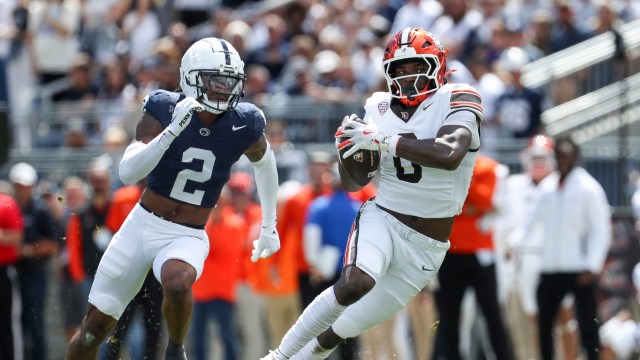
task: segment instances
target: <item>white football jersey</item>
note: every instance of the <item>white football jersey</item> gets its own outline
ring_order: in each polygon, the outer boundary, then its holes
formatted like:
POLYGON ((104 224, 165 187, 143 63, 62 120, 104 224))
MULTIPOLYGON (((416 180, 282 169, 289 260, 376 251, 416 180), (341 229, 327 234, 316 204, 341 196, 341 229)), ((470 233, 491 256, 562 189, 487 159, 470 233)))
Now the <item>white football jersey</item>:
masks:
POLYGON ((483 117, 480 95, 468 84, 446 84, 419 105, 419 109, 410 117, 406 114, 407 121, 397 117, 390 109, 391 98, 388 92, 376 92, 365 102, 365 119, 376 124, 380 132, 387 134, 395 134, 420 139, 435 139, 439 129, 444 125, 461 125, 467 127, 472 133, 471 148, 457 169, 453 171, 421 166, 404 159, 392 156, 386 152, 381 154, 380 177, 376 199, 379 205, 399 213, 426 218, 441 218, 454 216, 460 213, 467 194, 480 143, 479 124, 483 117), (471 111, 475 116, 462 117, 450 115, 462 110, 471 111))

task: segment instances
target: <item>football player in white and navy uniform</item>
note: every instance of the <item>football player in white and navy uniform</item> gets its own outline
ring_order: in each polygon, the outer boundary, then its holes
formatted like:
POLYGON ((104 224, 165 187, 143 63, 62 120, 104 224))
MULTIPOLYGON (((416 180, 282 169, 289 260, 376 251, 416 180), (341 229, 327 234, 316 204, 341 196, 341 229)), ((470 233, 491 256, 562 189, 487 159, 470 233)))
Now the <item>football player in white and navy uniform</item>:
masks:
POLYGON ((111 331, 127 305, 140 288, 150 268, 163 287, 162 313, 168 328, 169 342, 165 352, 165 359, 186 359, 183 342, 192 312, 191 287, 202 272, 204 261, 210 249, 204 226, 230 174, 232 165, 244 154, 254 165, 257 189, 262 209, 262 229, 258 240, 254 242, 253 261, 269 256, 278 250, 280 245, 276 227, 276 205, 278 181, 274 156, 264 135, 265 117, 261 110, 249 103, 239 103, 245 79, 244 63, 230 43, 218 38, 205 38, 193 44, 183 56, 180 71, 182 92, 155 91, 145 98, 142 117, 136 129, 136 141, 128 146, 119 167, 120 177, 125 184, 133 184, 146 177, 147 185, 139 203, 132 211, 119 231, 115 234, 101 260, 89 297, 89 307, 81 328, 73 338, 67 350, 67 359, 95 359, 100 344, 111 331))
MULTIPOLYGON (((282 340, 278 348, 263 359, 325 359, 343 339, 356 336, 368 328, 384 321, 401 309, 435 276, 449 247, 448 239, 456 215, 460 213, 467 194, 480 140, 479 129, 483 114, 480 95, 467 84, 447 84, 446 51, 435 36, 421 28, 405 28, 390 39, 384 54, 383 67, 390 92, 375 93, 365 102, 365 114, 362 120, 355 115, 347 116, 336 133, 338 149, 348 148, 343 157, 352 156, 362 149, 381 151, 380 179, 376 198, 368 201, 362 206, 354 222, 346 250, 344 267, 341 278, 312 302, 282 340)), ((341 165, 341 180, 348 191, 356 191, 361 187, 354 183, 341 165)))

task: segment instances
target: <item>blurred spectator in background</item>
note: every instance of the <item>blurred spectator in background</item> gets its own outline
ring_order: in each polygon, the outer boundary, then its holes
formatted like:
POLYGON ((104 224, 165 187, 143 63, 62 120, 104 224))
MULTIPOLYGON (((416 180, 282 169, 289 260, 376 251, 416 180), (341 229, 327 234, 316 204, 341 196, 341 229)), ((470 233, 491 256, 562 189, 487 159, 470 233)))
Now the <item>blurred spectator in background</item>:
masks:
POLYGON ((72 65, 74 58, 80 48, 78 34, 81 18, 81 3, 76 0, 47 0, 45 1, 31 1, 29 7, 29 27, 33 37, 31 42, 33 59, 36 71, 40 77, 41 85, 63 77, 72 65))
POLYGON ((98 93, 98 88, 94 82, 92 76, 92 63, 90 55, 86 53, 78 53, 74 58, 68 71, 67 76, 70 81, 70 85, 62 91, 55 94, 52 98, 53 101, 75 101, 74 106, 80 106, 87 110, 91 108, 95 102, 96 97, 98 93))
POLYGON ((448 57, 459 58, 462 54, 466 40, 472 31, 482 24, 483 19, 483 15, 477 10, 471 7, 471 4, 464 0, 450 0, 442 2, 443 12, 434 22, 432 26, 426 28, 440 39, 444 47, 449 49, 448 57))
POLYGON ((271 119, 266 125, 265 134, 274 152, 278 166, 278 171, 279 179, 294 180, 300 182, 307 180, 308 172, 307 156, 304 150, 298 148, 287 138, 287 130, 289 129, 283 121, 275 119, 271 119))
POLYGON ((311 278, 311 269, 304 256, 303 244, 304 228, 306 221, 306 215, 310 203, 317 197, 331 193, 331 173, 332 155, 325 152, 318 151, 310 154, 308 161, 308 178, 302 187, 298 190, 297 194, 286 201, 278 218, 278 232, 280 236, 295 244, 295 254, 294 258, 298 259, 298 265, 297 269, 300 291, 301 304, 303 309, 311 303, 315 297, 316 291, 313 286, 311 278))
POLYGON ((218 1, 210 0, 173 0, 174 19, 183 23, 188 28, 208 21, 211 13, 214 9, 214 4, 218 1))
MULTIPOLYGON (((332 193, 318 197, 311 201, 308 207, 303 233, 303 253, 306 261, 309 265, 311 286, 314 292, 314 298, 332 285, 339 279, 344 262, 344 255, 347 243, 352 227, 353 222, 362 203, 353 199, 348 192, 344 190, 338 173, 337 164, 333 164, 331 176, 332 193)), ((348 339, 343 343, 339 345, 337 352, 342 360, 355 360, 358 350, 358 337, 348 339)))
POLYGON ((504 93, 505 89, 505 85, 502 79, 492 71, 488 57, 488 50, 483 48, 476 48, 470 55, 467 60, 468 68, 473 79, 470 83, 482 96, 483 107, 485 116, 482 123, 481 139, 484 141, 483 152, 487 155, 495 151, 494 147, 497 139, 502 136, 502 127, 497 118, 496 109, 496 102, 504 93))
POLYGON ((451 246, 438 273, 439 288, 434 292, 439 315, 439 320, 432 359, 461 359, 459 329, 461 309, 463 297, 468 288, 473 288, 476 300, 485 319, 490 340, 492 354, 488 354, 486 358, 505 359, 513 359, 510 337, 506 331, 504 320, 498 300, 498 287, 496 275, 496 257, 490 220, 497 210, 494 200, 497 189, 501 165, 491 158, 481 155, 476 160, 468 195, 463 206, 462 213, 456 217, 450 237, 451 246))
POLYGON ((239 359, 237 339, 235 335, 236 299, 236 287, 239 280, 242 263, 243 248, 247 235, 245 220, 234 213, 234 209, 229 206, 229 195, 227 190, 223 190, 216 206, 210 214, 206 229, 211 246, 209 254, 205 261, 203 273, 193 287, 194 305, 193 320, 191 326, 191 339, 193 344, 195 359, 200 360, 210 359, 211 341, 216 338, 221 342, 223 355, 221 359, 230 360, 239 359), (207 330, 210 321, 215 321, 218 336, 210 336, 207 330))
POLYGON ((125 14, 122 23, 122 36, 127 42, 131 58, 135 61, 140 61, 149 56, 152 51, 154 41, 160 38, 161 34, 161 25, 158 17, 155 11, 155 6, 153 0, 126 0, 120 1, 119 5, 124 7, 125 14))
POLYGON ((573 10, 567 0, 561 0, 556 3, 556 18, 552 26, 550 37, 550 53, 554 53, 567 48, 589 38, 592 35, 584 29, 579 28, 578 24, 586 19, 580 18, 576 18, 580 21, 577 21, 573 10))
POLYGON ((540 9, 532 13, 530 22, 529 35, 531 43, 542 51, 544 55, 549 55, 551 52, 551 33, 553 18, 552 11, 540 9))
POLYGON ((541 132, 541 116, 543 108, 543 95, 539 92, 524 86, 521 82, 522 67, 529 63, 529 58, 525 51, 519 48, 512 47, 507 49, 501 54, 498 65, 500 70, 502 70, 507 78, 507 87, 503 95, 499 97, 496 103, 496 115, 501 124, 508 136, 515 138, 528 138, 541 132))
POLYGON ((262 264, 251 262, 251 254, 256 234, 253 230, 260 228, 262 216, 259 204, 255 201, 254 196, 255 185, 253 177, 247 172, 237 171, 230 176, 227 186, 229 193, 229 207, 244 221, 244 233, 240 241, 241 254, 238 258, 240 268, 237 280, 235 305, 237 309, 236 323, 240 337, 240 344, 238 358, 256 359, 266 349, 267 345, 263 329, 263 316, 260 296, 256 290, 260 276, 258 272, 262 264))
MULTIPOLYGON (((75 282, 71 276, 69 269, 69 259, 67 243, 68 240, 65 235, 64 244, 61 248, 57 258, 58 276, 60 291, 60 303, 64 304, 62 311, 62 317, 64 328, 64 334, 65 338, 68 342, 76 331, 77 331, 82 320, 82 315, 77 310, 85 307, 86 298, 83 295, 81 285, 75 282)), ((60 200, 64 207, 64 211, 62 224, 66 228, 70 218, 86 207, 89 189, 87 184, 81 178, 74 176, 70 176, 64 180, 62 187, 64 192, 60 200)))
POLYGON ((16 201, 9 195, 0 193, 0 291, 3 295, 0 298, 0 342, 0 359, 23 359, 23 348, 22 327, 20 323, 20 315, 21 309, 18 276, 14 265, 18 262, 20 248, 24 235, 24 223, 20 208, 16 201))
POLYGON ((271 78, 278 78, 290 54, 290 43, 285 37, 287 28, 285 20, 275 14, 268 14, 253 25, 253 32, 254 48, 246 61, 247 65, 257 63, 265 66, 269 71, 271 78))
POLYGON ((37 172, 29 163, 18 163, 12 167, 9 173, 9 179, 13 185, 14 196, 21 209, 24 220, 24 240, 21 249, 21 258, 18 264, 18 272, 20 281, 22 304, 22 323, 25 342, 25 360, 45 360, 47 355, 47 339, 45 325, 46 314, 45 305, 49 279, 48 273, 49 267, 49 259, 57 254, 60 246, 61 230, 55 219, 42 202, 35 199, 34 188, 38 181, 37 172))
MULTIPOLYGON (((257 266, 266 266, 268 271, 260 271, 265 276, 260 287, 264 306, 264 312, 269 341, 269 347, 276 347, 289 328, 294 324, 301 313, 297 268, 298 260, 295 256, 298 244, 292 242, 289 237, 281 237, 281 249, 273 256, 260 262, 257 266)), ((278 198, 278 213, 281 213, 283 206, 291 197, 295 195, 302 185, 298 180, 288 180, 279 185, 278 198)))
POLYGON ((83 292, 83 309, 81 313, 86 310, 88 294, 100 260, 113 235, 113 230, 108 227, 105 222, 111 203, 110 178, 108 167, 97 158, 93 158, 87 169, 86 178, 90 188, 90 197, 85 207, 70 216, 66 231, 66 243, 69 260, 69 271, 72 278, 75 282, 81 285, 83 292))
POLYGON ((265 100, 264 95, 268 94, 272 91, 271 84, 271 76, 268 70, 265 66, 257 64, 252 64, 247 67, 246 74, 247 77, 245 81, 244 92, 244 101, 248 101, 260 106, 265 106, 265 100))
POLYGON ((353 71, 350 62, 344 61, 339 54, 332 50, 322 50, 316 54, 313 60, 312 70, 314 74, 312 81, 308 83, 304 89, 304 94, 315 100, 326 102, 334 102, 354 100, 357 95, 354 86, 355 81, 353 71))
POLYGON ((540 236, 541 251, 541 273, 536 295, 539 312, 539 321, 538 325, 541 359, 546 360, 553 359, 553 326, 562 300, 566 294, 571 293, 575 296, 576 314, 580 330, 581 345, 588 360, 597 360, 600 346, 598 335, 599 327, 596 300, 597 279, 602 269, 612 236, 611 229, 611 215, 606 195, 601 185, 585 170, 577 165, 580 159, 580 149, 574 141, 567 137, 561 137, 555 141, 555 156, 559 177, 553 187, 543 192, 524 228, 524 234, 540 236))
POLYGON ((233 20, 226 25, 221 36, 232 44, 243 58, 247 58, 252 50, 253 43, 252 40, 252 29, 245 21, 239 20, 233 20))
POLYGON ((384 49, 379 44, 379 40, 373 32, 367 28, 359 30, 356 38, 357 44, 357 49, 350 55, 350 61, 356 83, 356 92, 363 94, 375 91, 385 82, 382 69, 378 61, 383 57, 384 49))
MULTIPOLYGON (((398 9, 396 15, 391 19, 388 20, 392 22, 389 32, 389 34, 394 34, 407 27, 419 27, 425 29, 430 29, 435 20, 443 14, 443 6, 440 1, 434 0, 408 0, 398 9)), ((388 2, 392 4, 393 0, 390 0, 388 2)))
POLYGON ((116 126, 123 126, 132 105, 134 104, 138 105, 136 97, 136 90, 132 87, 128 86, 128 81, 127 70, 124 65, 120 60, 114 58, 102 67, 101 76, 102 82, 97 94, 97 101, 95 112, 97 120, 91 130, 91 137, 90 141, 95 145, 100 145, 105 131, 111 127, 116 126))
POLYGON ((124 10, 120 4, 124 2, 121 0, 84 0, 80 2, 82 7, 81 24, 79 38, 81 45, 81 51, 90 55, 96 62, 100 64, 104 63, 111 58, 114 54, 116 46, 120 39, 120 30, 119 25, 124 15, 124 10))

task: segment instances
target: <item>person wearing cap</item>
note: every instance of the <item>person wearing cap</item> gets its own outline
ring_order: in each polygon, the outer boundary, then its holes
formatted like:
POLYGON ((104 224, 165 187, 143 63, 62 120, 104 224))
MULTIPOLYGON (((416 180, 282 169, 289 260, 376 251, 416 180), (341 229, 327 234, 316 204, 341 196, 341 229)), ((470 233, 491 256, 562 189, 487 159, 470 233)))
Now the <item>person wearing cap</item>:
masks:
POLYGON ((0 295, 0 335, 0 359, 17 359, 23 350, 17 345, 22 343, 22 329, 19 312, 20 307, 16 300, 19 300, 19 288, 15 265, 18 260, 20 246, 24 236, 24 223, 20 208, 15 200, 9 195, 0 193, 0 295))
POLYGON ((530 89, 524 86, 521 81, 522 68, 530 62, 529 56, 522 48, 516 47, 511 47, 502 51, 498 61, 498 66, 507 79, 507 85, 503 94, 496 100, 495 109, 495 114, 505 133, 510 136, 523 139, 528 138, 540 133, 542 124, 541 117, 545 98, 543 94, 535 89, 530 89))
POLYGON ((47 273, 50 258, 56 255, 60 246, 61 232, 60 226, 43 203, 37 201, 34 195, 34 188, 38 180, 37 171, 29 164, 23 162, 15 165, 10 169, 9 179, 13 186, 15 198, 21 209, 24 219, 24 240, 20 250, 20 259, 18 263, 18 271, 20 283, 23 309, 22 322, 25 341, 26 358, 37 360, 42 360, 46 358, 47 350, 47 339, 45 331, 45 304, 49 277, 47 273))

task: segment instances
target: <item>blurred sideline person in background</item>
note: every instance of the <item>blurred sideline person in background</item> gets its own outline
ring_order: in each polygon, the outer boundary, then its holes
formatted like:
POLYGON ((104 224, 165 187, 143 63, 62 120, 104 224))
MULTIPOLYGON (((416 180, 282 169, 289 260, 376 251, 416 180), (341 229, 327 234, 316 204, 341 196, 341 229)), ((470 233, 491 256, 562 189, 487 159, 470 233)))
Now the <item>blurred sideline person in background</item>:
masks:
MULTIPOLYGON (((380 179, 376 197, 364 203, 354 221, 349 238, 341 277, 334 285, 323 292, 309 305, 275 350, 270 352, 264 359, 324 359, 345 339, 357 336, 367 329, 388 319, 400 310, 435 277, 449 247, 449 237, 455 217, 461 212, 480 144, 479 128, 483 115, 480 95, 467 84, 447 84, 446 52, 436 37, 421 28, 405 28, 389 40, 382 63, 389 91, 374 93, 366 102, 364 120, 358 119, 358 115, 345 116, 336 133, 337 149, 348 149, 342 156, 346 158, 363 149, 381 151, 380 179)), ((346 191, 356 191, 362 188, 351 180, 345 169, 340 165, 341 180, 346 191)))
POLYGON ((19 258, 19 251, 24 235, 24 221, 19 207, 16 201, 9 195, 0 193, 0 294, 0 332, 0 359, 14 359, 19 360, 23 359, 22 338, 22 328, 20 324, 20 298, 18 278, 15 266, 19 258))
POLYGON ((25 360, 45 360, 48 346, 45 326, 47 293, 49 282, 48 270, 49 260, 59 252, 62 228, 46 204, 35 195, 35 187, 38 181, 37 171, 30 164, 22 162, 13 166, 9 173, 9 179, 13 186, 14 196, 21 209, 24 222, 24 236, 20 253, 20 259, 17 266, 21 291, 22 307, 22 322, 24 341, 25 360))
POLYGON ((292 244, 294 249, 294 259, 297 263, 298 283, 300 301, 303 309, 314 299, 315 292, 311 283, 309 265, 305 260, 303 248, 303 236, 307 213, 310 202, 317 197, 330 194, 331 190, 330 176, 331 154, 320 151, 316 151, 309 154, 308 159, 308 182, 298 189, 297 193, 287 200, 283 205, 278 224, 278 233, 288 242, 292 244))
POLYGON ((527 220, 523 233, 528 235, 533 243, 541 243, 541 272, 536 294, 538 309, 538 330, 540 355, 543 360, 549 360, 554 358, 553 333, 553 326, 564 296, 570 293, 574 295, 576 318, 579 324, 581 345, 588 360, 598 360, 600 348, 598 316, 596 298, 597 280, 602 269, 611 241, 611 213, 606 195, 601 185, 584 169, 578 166, 580 158, 580 148, 570 137, 561 137, 555 141, 555 158, 559 175, 551 188, 543 190, 531 215, 527 220), (539 240, 532 238, 539 235, 539 240))
POLYGON ((163 288, 162 314, 167 326, 169 338, 164 359, 187 359, 183 342, 189 325, 193 304, 191 286, 201 274, 209 249, 209 243, 204 227, 235 162, 244 154, 254 165, 258 192, 262 205, 262 228, 252 256, 254 261, 271 255, 280 248, 276 227, 276 202, 278 183, 275 159, 264 136, 265 118, 261 110, 249 103, 239 103, 245 78, 243 62, 234 48, 223 39, 205 38, 193 44, 183 56, 180 71, 182 93, 157 90, 144 99, 143 114, 136 131, 136 141, 127 147, 119 167, 119 176, 125 184, 133 184, 147 176, 147 184, 141 199, 110 243, 100 263, 89 297, 90 305, 80 330, 73 338, 67 350, 67 359, 95 359, 100 344, 110 332, 130 301, 140 289, 150 267, 163 288))
MULTIPOLYGON (((504 221, 508 247, 508 255, 515 262, 514 285, 513 293, 515 302, 508 312, 508 319, 518 358, 539 358, 537 329, 538 311, 535 295, 541 267, 541 243, 533 243, 539 237, 523 234, 523 227, 535 206, 541 193, 557 183, 558 175, 555 171, 554 145, 552 139, 544 135, 537 135, 530 138, 527 146, 519 155, 524 172, 509 176, 506 180, 504 221)), ((562 348, 565 359, 574 359, 577 355, 577 325, 573 318, 572 295, 564 298, 557 320, 561 336, 562 348)))
POLYGON ((451 245, 438 274, 438 287, 434 294, 439 316, 439 320, 432 359, 462 359, 460 351, 460 321, 462 301, 466 291, 471 287, 474 291, 476 301, 484 317, 493 354, 486 357, 500 360, 513 358, 510 338, 507 333, 498 298, 498 287, 496 271, 496 257, 491 219, 498 211, 495 199, 503 166, 494 160, 483 155, 479 155, 476 160, 470 187, 461 212, 456 218, 449 238, 451 245))
MULTIPOLYGON (((338 164, 332 163, 331 179, 332 189, 331 194, 318 197, 310 203, 306 216, 306 222, 304 227, 303 244, 304 255, 307 262, 310 266, 310 279, 312 287, 315 291, 314 298, 335 283, 339 278, 344 261, 344 254, 352 224, 362 203, 353 199, 343 188, 338 171, 338 164)), ((339 345, 339 353, 342 360, 356 360, 359 346, 357 338, 349 338, 343 343, 339 345)))
POLYGON ((222 345, 223 359, 229 360, 239 359, 237 339, 235 335, 236 299, 236 287, 238 283, 241 268, 244 240, 248 236, 245 221, 229 206, 229 189, 225 186, 215 207, 212 211, 205 228, 211 244, 209 254, 206 259, 202 275, 193 287, 194 301, 194 309, 190 335, 194 349, 195 360, 205 360, 210 358, 211 344, 216 337, 222 345), (208 332, 208 325, 212 320, 216 325, 215 337, 208 332))
MULTIPOLYGON (((259 234, 255 229, 260 229, 261 219, 261 211, 260 206, 254 199, 254 182, 251 175, 244 171, 235 171, 230 177, 226 185, 229 191, 229 205, 238 216, 242 218, 244 226, 244 234, 240 240, 242 253, 239 259, 240 266, 236 288, 235 304, 236 312, 235 320, 238 334, 242 345, 239 349, 238 358, 257 359, 268 347, 264 334, 261 303, 261 299, 256 287, 261 284, 261 271, 273 260, 273 256, 257 263, 250 260, 253 247, 252 241, 259 234)), ((281 248, 278 253, 282 252, 282 238, 280 238, 281 248)))

